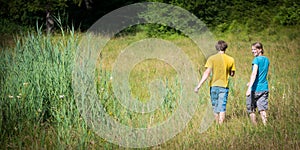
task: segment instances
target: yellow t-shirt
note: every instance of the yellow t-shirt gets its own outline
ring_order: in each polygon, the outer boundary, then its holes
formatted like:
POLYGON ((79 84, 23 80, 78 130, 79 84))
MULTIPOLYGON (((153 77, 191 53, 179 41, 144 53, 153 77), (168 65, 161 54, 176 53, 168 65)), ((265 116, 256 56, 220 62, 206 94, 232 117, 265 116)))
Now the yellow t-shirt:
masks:
POLYGON ((212 76, 210 82, 210 86, 217 86, 224 87, 228 87, 228 77, 231 71, 235 71, 235 66, 234 59, 226 54, 222 54, 218 53, 217 54, 210 56, 207 61, 205 65, 205 67, 210 68, 212 68, 212 76))

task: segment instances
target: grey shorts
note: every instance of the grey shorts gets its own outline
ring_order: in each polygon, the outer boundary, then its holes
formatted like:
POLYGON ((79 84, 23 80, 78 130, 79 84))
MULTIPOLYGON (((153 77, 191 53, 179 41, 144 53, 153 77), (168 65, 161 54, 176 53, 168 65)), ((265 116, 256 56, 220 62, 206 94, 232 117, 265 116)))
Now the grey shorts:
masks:
POLYGON ((268 96, 269 92, 268 91, 258 92, 253 92, 253 90, 249 96, 247 96, 246 100, 247 112, 250 113, 255 112, 256 108, 257 108, 259 112, 265 110, 269 109, 268 108, 268 96))

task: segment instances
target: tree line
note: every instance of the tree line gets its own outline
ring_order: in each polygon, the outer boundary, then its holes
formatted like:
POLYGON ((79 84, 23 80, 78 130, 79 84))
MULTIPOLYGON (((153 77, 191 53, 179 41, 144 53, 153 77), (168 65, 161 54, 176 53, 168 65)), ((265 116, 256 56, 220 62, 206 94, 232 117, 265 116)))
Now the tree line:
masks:
POLYGON ((250 29, 261 30, 273 25, 291 26, 300 24, 300 1, 290 0, 251 0, 247 1, 241 0, 111 0, 107 1, 101 0, 13 0, 9 1, 5 0, 0 0, 0 15, 1 19, 0 24, 1 28, 2 28, 0 32, 8 32, 11 30, 20 29, 20 27, 35 27, 37 23, 51 31, 55 24, 55 18, 59 17, 62 24, 72 25, 77 29, 83 31, 87 29, 97 20, 102 16, 120 7, 131 4, 141 2, 160 2, 179 6, 187 10, 195 15, 207 24, 210 28, 217 28, 222 31, 228 30, 233 23, 246 25, 250 29))

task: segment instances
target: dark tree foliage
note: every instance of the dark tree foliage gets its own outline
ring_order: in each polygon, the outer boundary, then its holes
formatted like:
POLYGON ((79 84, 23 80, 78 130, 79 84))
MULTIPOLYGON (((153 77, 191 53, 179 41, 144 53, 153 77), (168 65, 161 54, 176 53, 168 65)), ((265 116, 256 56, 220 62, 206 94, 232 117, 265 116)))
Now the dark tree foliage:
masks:
POLYGON ((75 28, 83 31, 89 28, 93 23, 104 15, 116 9, 129 4, 148 1, 155 2, 161 2, 174 5, 179 6, 189 11, 194 14, 207 24, 209 27, 214 28, 220 26, 225 30, 227 29, 232 22, 244 24, 250 28, 260 30, 265 28, 272 24, 281 25, 300 25, 300 2, 293 0, 279 0, 275 1, 271 0, 251 0, 247 1, 241 0, 111 0, 107 1, 103 0, 9 0, 0 0, 0 19, 1 32, 3 32, 5 28, 9 29, 14 27, 13 24, 21 26, 28 26, 35 27, 37 22, 44 25, 48 25, 48 27, 53 27, 50 20, 55 21, 55 17, 60 17, 63 25, 75 26, 75 28))

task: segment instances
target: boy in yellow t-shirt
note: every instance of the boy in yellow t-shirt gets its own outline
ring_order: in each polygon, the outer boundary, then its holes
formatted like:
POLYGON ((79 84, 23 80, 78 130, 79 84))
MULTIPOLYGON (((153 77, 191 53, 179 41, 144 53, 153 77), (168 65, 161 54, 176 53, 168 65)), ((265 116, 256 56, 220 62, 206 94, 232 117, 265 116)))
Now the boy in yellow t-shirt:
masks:
POLYGON ((222 124, 225 118, 226 107, 229 89, 228 88, 228 79, 229 75, 234 77, 235 70, 235 66, 234 59, 230 56, 226 54, 225 53, 225 52, 227 48, 227 44, 224 40, 219 40, 215 46, 218 51, 218 53, 209 57, 205 65, 206 69, 199 83, 195 88, 194 90, 197 94, 201 86, 206 80, 212 72, 212 76, 210 82, 210 95, 213 108, 213 109, 217 123, 222 124))

